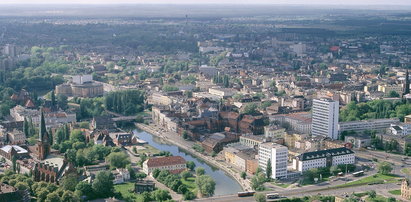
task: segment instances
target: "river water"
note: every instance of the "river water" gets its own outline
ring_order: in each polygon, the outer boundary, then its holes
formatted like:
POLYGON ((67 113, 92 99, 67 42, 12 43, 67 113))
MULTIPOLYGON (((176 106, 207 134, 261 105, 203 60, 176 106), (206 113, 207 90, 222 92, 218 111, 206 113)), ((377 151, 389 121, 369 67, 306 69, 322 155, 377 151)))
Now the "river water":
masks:
POLYGON ((216 196, 220 195, 235 194, 240 191, 242 191, 242 189, 235 179, 232 178, 227 174, 223 171, 208 164, 201 159, 198 158, 181 149, 180 148, 146 132, 137 129, 132 132, 136 135, 141 139, 148 142, 152 146, 162 151, 168 151, 175 156, 182 156, 185 160, 189 161, 193 161, 196 165, 196 167, 203 167, 205 170, 207 175, 211 176, 215 180, 216 184, 215 193, 216 196))

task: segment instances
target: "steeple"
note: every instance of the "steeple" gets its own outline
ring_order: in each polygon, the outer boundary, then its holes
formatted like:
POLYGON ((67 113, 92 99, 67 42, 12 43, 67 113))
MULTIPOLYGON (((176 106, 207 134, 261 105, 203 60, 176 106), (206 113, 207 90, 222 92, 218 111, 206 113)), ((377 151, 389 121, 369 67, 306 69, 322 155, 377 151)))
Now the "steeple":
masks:
POLYGON ((47 134, 46 126, 45 121, 44 114, 45 113, 41 112, 41 119, 39 131, 39 141, 43 142, 44 138, 44 136, 48 135, 47 134))

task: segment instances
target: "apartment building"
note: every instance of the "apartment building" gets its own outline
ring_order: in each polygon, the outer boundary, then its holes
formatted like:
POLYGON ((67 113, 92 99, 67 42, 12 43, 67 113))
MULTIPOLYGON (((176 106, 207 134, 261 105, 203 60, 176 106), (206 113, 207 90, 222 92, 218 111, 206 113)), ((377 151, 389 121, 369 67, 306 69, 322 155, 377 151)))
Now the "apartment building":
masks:
POLYGON ((263 143, 259 145, 259 149, 258 153, 259 157, 258 161, 259 167, 266 172, 268 160, 269 160, 270 158, 272 171, 271 178, 275 179, 282 178, 286 178, 287 176, 287 166, 288 152, 288 148, 282 145, 274 143, 268 142, 267 143, 263 143))
POLYGON ((399 122, 399 118, 391 118, 389 119, 377 119, 363 120, 357 121, 341 122, 338 124, 338 128, 339 134, 340 134, 345 131, 354 131, 358 133, 359 132, 365 131, 367 130, 380 132, 384 131, 388 128, 393 124, 399 122))
POLYGON ((344 147, 339 148, 310 152, 302 153, 293 160, 293 169, 302 172, 306 171, 313 168, 320 168, 324 167, 335 166, 343 164, 355 164, 355 156, 353 151, 344 147))
POLYGON ((329 137, 333 139, 338 139, 338 129, 339 107, 339 102, 329 99, 313 99, 312 120, 312 136, 320 136, 329 137))

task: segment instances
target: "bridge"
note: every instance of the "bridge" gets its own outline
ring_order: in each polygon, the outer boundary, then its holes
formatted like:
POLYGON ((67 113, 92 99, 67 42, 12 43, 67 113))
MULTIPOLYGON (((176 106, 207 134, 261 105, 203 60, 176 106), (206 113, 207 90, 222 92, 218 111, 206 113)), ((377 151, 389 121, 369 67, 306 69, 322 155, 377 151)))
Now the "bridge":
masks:
MULTIPOLYGON (((125 116, 121 114, 114 112, 106 110, 105 111, 109 114, 110 114, 114 116, 112 119, 114 122, 123 121, 132 121, 136 119, 136 116, 125 116)), ((144 117, 144 120, 152 118, 150 117, 144 117)))

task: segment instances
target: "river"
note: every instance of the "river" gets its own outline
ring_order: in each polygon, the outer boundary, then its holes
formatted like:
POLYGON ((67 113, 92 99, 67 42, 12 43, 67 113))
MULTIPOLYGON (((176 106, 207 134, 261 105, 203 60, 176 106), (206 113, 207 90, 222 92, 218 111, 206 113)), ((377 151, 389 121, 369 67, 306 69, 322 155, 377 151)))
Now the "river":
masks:
POLYGON ((231 177, 223 171, 211 165, 181 149, 180 148, 146 132, 137 129, 132 132, 136 135, 141 139, 146 141, 152 146, 162 151, 168 151, 175 156, 181 156, 188 161, 193 161, 196 165, 196 167, 203 167, 205 170, 207 175, 211 176, 216 182, 215 193, 216 196, 220 195, 235 194, 243 189, 241 187, 236 180, 231 177))

